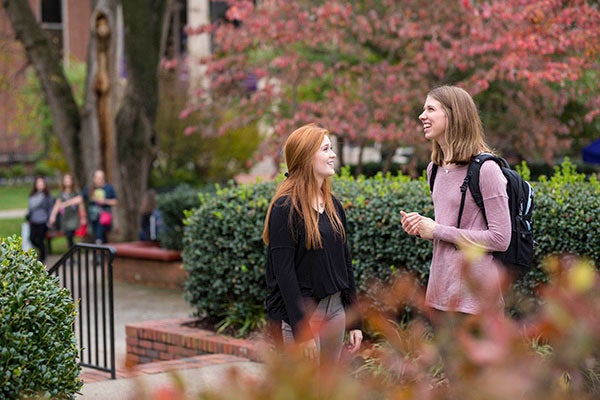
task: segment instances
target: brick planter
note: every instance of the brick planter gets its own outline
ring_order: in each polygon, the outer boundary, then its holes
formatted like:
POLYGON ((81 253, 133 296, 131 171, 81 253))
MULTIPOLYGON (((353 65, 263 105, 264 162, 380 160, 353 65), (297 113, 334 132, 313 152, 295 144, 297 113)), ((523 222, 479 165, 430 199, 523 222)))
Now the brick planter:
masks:
POLYGON ((126 365, 131 366, 146 363, 184 358, 205 354, 226 354, 245 358, 250 360, 259 361, 257 348, 258 342, 242 339, 238 339, 218 334, 212 331, 200 329, 191 326, 196 318, 178 319, 152 321, 145 321, 126 325, 126 340, 127 348, 126 365))
POLYGON ((172 288, 183 288, 188 273, 183 268, 183 263, 181 257, 181 253, 178 251, 160 248, 158 243, 136 241, 138 242, 126 242, 110 244, 117 251, 114 263, 113 277, 117 280, 148 285, 150 286, 172 288))

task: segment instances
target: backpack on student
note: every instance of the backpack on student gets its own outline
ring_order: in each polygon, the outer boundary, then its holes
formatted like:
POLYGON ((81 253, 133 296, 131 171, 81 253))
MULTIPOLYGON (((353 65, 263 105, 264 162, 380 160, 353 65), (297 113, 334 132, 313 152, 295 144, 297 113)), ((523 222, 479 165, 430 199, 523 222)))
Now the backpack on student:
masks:
MULTIPOLYGON (((507 181, 507 190, 511 223, 511 240, 508 249, 504 252, 494 252, 495 258, 517 275, 521 275, 527 272, 531 267, 535 243, 533 236, 533 206, 534 191, 530 184, 521 177, 515 170, 511 169, 507 161, 503 158, 487 153, 482 153, 472 158, 469 164, 467 174, 460 188, 462 195, 458 218, 457 227, 460 228, 467 188, 469 189, 476 203, 480 209, 487 224, 485 208, 479 185, 479 177, 481 165, 488 160, 493 160, 498 163, 507 181)), ((432 192, 437 169, 437 165, 433 164, 429 185, 432 192)))

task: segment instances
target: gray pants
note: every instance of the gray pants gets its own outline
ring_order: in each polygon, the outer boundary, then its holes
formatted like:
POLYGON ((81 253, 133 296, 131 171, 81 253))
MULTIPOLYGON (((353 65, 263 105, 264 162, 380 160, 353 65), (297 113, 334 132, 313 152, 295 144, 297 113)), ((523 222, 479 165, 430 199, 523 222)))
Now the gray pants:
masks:
MULTIPOLYGON (((321 361, 325 356, 332 361, 337 361, 340 359, 345 331, 345 322, 346 324, 345 311, 341 299, 341 294, 338 292, 321 300, 314 311, 309 318, 309 322, 320 356, 321 361)), ((291 327, 288 323, 282 320, 282 334, 284 344, 291 344, 295 343, 291 327)))

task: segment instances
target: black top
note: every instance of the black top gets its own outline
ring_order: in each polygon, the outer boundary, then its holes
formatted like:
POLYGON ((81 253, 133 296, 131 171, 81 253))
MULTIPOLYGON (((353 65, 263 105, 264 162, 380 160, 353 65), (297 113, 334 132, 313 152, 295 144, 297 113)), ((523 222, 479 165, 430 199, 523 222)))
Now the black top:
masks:
MULTIPOLYGON (((334 229, 331 222, 325 213, 319 215, 318 222, 323 248, 306 250, 306 233, 303 222, 296 212, 293 216, 293 228, 290 227, 289 218, 292 207, 288 197, 284 196, 276 200, 271 211, 269 222, 269 241, 266 272, 266 283, 269 291, 266 301, 268 317, 274 320, 283 320, 290 324, 295 335, 299 332, 299 323, 304 319, 307 309, 322 299, 339 291, 342 291, 342 301, 346 307, 356 302, 356 290, 350 252, 347 244, 334 229)), ((346 217, 341 203, 334 197, 334 207, 346 231, 346 217)))

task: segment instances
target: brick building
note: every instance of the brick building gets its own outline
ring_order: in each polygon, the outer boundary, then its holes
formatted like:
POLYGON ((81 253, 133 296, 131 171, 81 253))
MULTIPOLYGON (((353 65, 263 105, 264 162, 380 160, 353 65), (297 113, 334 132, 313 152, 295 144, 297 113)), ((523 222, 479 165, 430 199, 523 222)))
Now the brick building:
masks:
MULTIPOLYGON (((16 163, 29 163, 33 161, 33 156, 42 149, 40 143, 33 137, 25 138, 21 133, 23 118, 17 118, 19 105, 15 96, 22 90, 28 63, 21 45, 13 39, 14 35, 9 21, 3 9, 0 6, 0 144, 0 166, 9 166, 16 163)), ((72 60, 85 61, 89 37, 90 5, 90 0, 28 0, 36 17, 48 34, 53 42, 60 49, 65 65, 72 60)))

